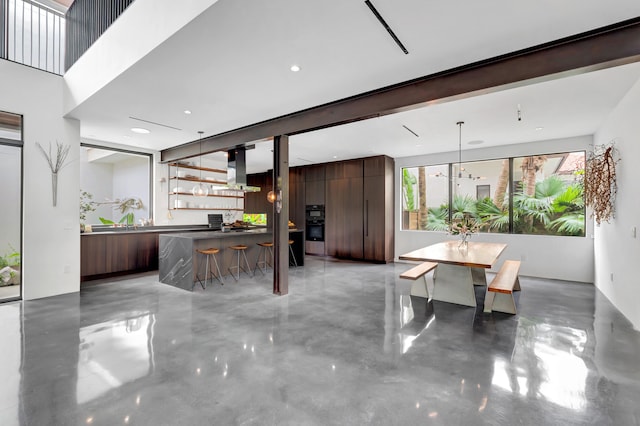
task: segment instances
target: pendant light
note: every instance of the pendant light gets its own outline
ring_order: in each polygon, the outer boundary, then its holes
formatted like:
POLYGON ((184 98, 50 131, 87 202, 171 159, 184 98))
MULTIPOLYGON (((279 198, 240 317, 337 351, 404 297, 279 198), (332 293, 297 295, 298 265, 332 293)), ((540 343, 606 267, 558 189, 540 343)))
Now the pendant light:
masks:
POLYGON ((207 197, 209 193, 208 187, 202 183, 202 147, 201 142, 203 131, 198 131, 200 138, 200 145, 199 168, 199 182, 193 187, 191 191, 193 196, 199 198, 203 197, 207 197))
POLYGON ((461 140, 462 125, 465 124, 463 120, 456 123, 459 127, 459 139, 458 162, 458 173, 457 175, 458 179, 469 179, 471 180, 486 179, 486 177, 480 176, 474 176, 470 173, 463 175, 464 168, 462 167, 461 162, 462 143, 461 140))
POLYGON ((461 157, 461 133, 462 125, 465 123, 462 121, 460 121, 456 123, 459 127, 459 138, 458 167, 458 178, 462 178, 462 174, 461 157))

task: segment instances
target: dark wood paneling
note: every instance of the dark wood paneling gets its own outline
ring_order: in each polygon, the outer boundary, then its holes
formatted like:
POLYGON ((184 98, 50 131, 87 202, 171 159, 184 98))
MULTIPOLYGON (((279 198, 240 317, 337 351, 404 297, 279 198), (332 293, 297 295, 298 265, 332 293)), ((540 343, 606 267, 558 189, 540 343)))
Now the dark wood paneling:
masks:
POLYGON ((326 177, 325 168, 325 164, 318 164, 314 165, 305 166, 304 168, 305 182, 320 181, 324 182, 326 177))
POLYGON ((161 158, 163 162, 178 160, 203 153, 218 151, 244 143, 284 134, 291 135, 422 107, 432 102, 453 97, 474 96, 479 91, 486 93, 502 90, 506 86, 513 87, 517 84, 524 85, 534 79, 538 81, 554 79, 563 74, 577 74, 638 61, 640 57, 640 17, 606 27, 459 67, 351 97, 205 138, 162 151, 161 158))
POLYGON ((361 159, 326 163, 326 203, 325 248, 327 255, 338 257, 357 259, 362 259, 364 255, 363 244, 363 163, 361 159))
POLYGON ((160 232, 123 232, 121 233, 89 234, 81 236, 81 281, 137 272, 149 271, 158 269, 158 240, 160 232))
POLYGON ((364 170, 365 174, 363 186, 364 198, 364 259, 377 262, 392 262, 394 257, 393 241, 394 231, 394 183, 394 163, 391 158, 382 156, 364 159, 364 170))
POLYGON ((306 202, 305 189, 305 176, 304 169, 300 167, 290 168, 289 181, 289 218, 297 227, 299 229, 303 230, 305 226, 305 206, 306 202))

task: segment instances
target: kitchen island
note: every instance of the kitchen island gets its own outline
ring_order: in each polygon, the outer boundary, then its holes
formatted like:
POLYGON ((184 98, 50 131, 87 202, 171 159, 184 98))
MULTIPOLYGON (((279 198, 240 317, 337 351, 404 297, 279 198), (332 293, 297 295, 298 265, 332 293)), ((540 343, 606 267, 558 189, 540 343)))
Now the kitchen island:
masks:
MULTIPOLYGON (((165 234, 159 235, 159 278, 160 282, 187 290, 192 290, 195 282, 197 272, 204 276, 204 256, 197 253, 198 249, 216 248, 220 249, 220 253, 216 255, 222 274, 229 277, 228 272, 228 267, 236 262, 236 253, 228 247, 241 244, 248 246, 246 254, 252 269, 255 265, 259 247, 257 243, 273 240, 272 231, 262 228, 239 231, 224 232, 220 231, 196 232, 188 232, 165 234)), ((304 265, 304 236, 302 230, 289 230, 290 239, 294 241, 292 246, 298 266, 304 265)))

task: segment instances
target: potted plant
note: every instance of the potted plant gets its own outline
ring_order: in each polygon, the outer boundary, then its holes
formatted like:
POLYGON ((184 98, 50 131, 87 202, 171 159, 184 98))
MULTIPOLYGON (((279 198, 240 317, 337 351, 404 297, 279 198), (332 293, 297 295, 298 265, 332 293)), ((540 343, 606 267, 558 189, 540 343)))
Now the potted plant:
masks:
POLYGON ((407 225, 408 229, 418 229, 418 211, 415 207, 415 200, 414 189, 417 182, 416 177, 405 168, 403 171, 402 181, 403 185, 403 199, 404 203, 403 218, 403 223, 407 225))
MULTIPOLYGON (((133 210, 138 210, 144 208, 144 206, 140 198, 130 197, 119 199, 100 204, 112 204, 114 210, 118 210, 125 215, 116 223, 127 225, 134 225, 135 219, 133 210)), ((100 217, 99 219, 103 224, 110 225, 116 225, 114 221, 100 217)))

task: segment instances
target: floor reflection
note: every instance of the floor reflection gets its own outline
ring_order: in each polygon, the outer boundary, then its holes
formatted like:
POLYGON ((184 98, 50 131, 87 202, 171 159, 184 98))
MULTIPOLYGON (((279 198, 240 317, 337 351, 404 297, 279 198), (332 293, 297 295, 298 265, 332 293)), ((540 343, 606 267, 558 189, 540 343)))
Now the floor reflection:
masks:
POLYGON ((585 388, 587 381, 588 369, 582 358, 588 334, 582 330, 546 324, 537 324, 526 318, 519 318, 514 352, 511 359, 495 359, 494 370, 492 385, 521 396, 532 398, 543 398, 548 401, 573 410, 583 410, 586 404, 585 388))
POLYGON ((154 332, 155 316, 148 312, 133 314, 128 318, 123 320, 105 322, 84 327, 79 330, 80 337, 77 388, 77 404, 83 404, 101 396, 111 390, 148 375, 152 373, 154 368, 153 337, 154 332))

